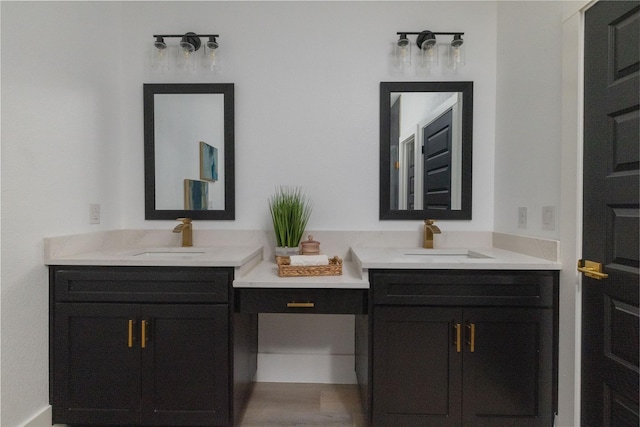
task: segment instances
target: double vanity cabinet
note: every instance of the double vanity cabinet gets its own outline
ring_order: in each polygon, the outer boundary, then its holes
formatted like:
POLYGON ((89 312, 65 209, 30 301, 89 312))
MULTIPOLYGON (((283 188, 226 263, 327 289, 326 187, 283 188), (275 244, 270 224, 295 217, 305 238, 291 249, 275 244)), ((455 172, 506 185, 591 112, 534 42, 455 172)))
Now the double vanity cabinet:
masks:
POLYGON ((491 262, 452 266, 443 258, 435 264, 386 264, 367 259, 366 252, 353 251, 354 262, 345 262, 344 276, 320 278, 278 278, 274 262, 261 261, 261 250, 253 248, 233 263, 215 262, 210 266, 189 260, 133 263, 81 258, 50 260, 50 399, 53 409, 53 422, 77 426, 232 426, 238 423, 250 394, 257 367, 258 313, 318 313, 355 315, 355 369, 360 388, 363 408, 369 426, 552 426, 557 406, 557 332, 558 274, 556 265, 525 256, 511 268, 491 268, 491 262))

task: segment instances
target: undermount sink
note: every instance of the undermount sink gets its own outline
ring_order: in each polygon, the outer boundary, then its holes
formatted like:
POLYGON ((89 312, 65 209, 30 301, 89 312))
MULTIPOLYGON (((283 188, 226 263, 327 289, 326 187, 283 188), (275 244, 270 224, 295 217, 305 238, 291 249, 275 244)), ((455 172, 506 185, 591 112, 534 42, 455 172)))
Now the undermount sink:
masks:
POLYGON ((418 260, 422 258, 437 258, 444 257, 451 258, 449 257, 462 258, 492 258, 488 256, 474 251, 463 249, 413 249, 404 251, 399 255, 417 259, 418 260))
POLYGON ((176 248, 176 249, 167 248, 167 249, 150 250, 137 253, 131 255, 136 257, 157 258, 187 258, 202 255, 206 253, 205 251, 194 249, 188 250, 176 248))

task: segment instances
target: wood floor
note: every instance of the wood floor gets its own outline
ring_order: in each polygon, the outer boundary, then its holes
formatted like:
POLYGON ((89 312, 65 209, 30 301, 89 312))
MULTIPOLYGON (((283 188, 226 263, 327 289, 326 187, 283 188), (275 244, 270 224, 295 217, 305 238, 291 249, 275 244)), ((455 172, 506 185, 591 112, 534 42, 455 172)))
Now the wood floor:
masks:
POLYGON ((277 427, 281 426, 292 427, 312 426, 317 427, 364 427, 364 421, 361 409, 359 393, 356 385, 328 384, 271 383, 256 383, 250 400, 239 427, 277 427))

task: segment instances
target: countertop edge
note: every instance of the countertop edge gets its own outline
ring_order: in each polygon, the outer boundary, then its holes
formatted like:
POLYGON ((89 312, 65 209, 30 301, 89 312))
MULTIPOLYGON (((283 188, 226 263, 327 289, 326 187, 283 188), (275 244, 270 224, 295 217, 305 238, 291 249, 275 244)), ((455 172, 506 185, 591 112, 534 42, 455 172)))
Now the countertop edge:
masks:
POLYGON ((119 266, 123 267, 130 266, 153 267, 228 267, 241 268, 256 258, 262 258, 263 246, 231 247, 221 247, 215 249, 226 249, 236 253, 223 255, 199 256, 191 258, 137 259, 126 252, 138 251, 143 252, 148 248, 130 248, 126 250, 108 251, 99 251, 76 255, 49 258, 45 257, 44 262, 45 266, 68 266, 72 265, 87 266, 119 266))
POLYGON ((293 288, 316 289, 369 289, 369 281, 364 279, 362 273, 353 262, 347 261, 343 262, 343 274, 338 276, 313 276, 291 277, 280 277, 277 272, 278 268, 276 263, 271 261, 264 261, 260 263, 244 276, 237 278, 233 281, 233 288, 293 288))

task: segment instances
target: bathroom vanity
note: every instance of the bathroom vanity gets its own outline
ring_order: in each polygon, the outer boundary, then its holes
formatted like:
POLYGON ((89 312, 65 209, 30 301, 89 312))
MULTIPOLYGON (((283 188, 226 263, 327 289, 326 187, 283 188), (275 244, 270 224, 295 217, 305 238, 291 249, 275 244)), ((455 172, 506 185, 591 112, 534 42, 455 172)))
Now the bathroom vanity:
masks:
POLYGON ((372 298, 370 318, 372 366, 370 394, 373 424, 381 426, 401 425, 408 426, 526 426, 551 426, 553 421, 554 359, 554 291, 557 287, 557 274, 552 272, 518 271, 372 270, 370 274, 372 298))
POLYGON ((232 426, 234 410, 241 412, 241 403, 247 401, 256 367, 257 339, 257 315, 234 313, 234 294, 232 284, 236 270, 261 258, 261 247, 240 248, 161 248, 92 253, 49 261, 50 303, 50 401, 53 408, 53 422, 72 425, 142 425, 232 426))
MULTIPOLYGON (((357 323, 360 335, 369 334, 368 347, 357 349, 362 353, 368 353, 368 370, 363 393, 372 426, 551 426, 557 407, 557 354, 558 272, 536 264, 532 259, 507 252, 489 249, 476 252, 465 250, 405 250, 357 248, 352 250, 357 263, 367 270, 370 283, 369 321, 357 323)), ((362 366, 358 371, 361 378, 365 370, 362 366)))
POLYGON ((230 319, 229 308, 233 270, 228 268, 57 266, 50 269, 51 296, 52 388, 53 421, 71 424, 80 424, 225 425, 229 419, 230 319))
POLYGON ((352 261, 345 261, 343 276, 278 278, 275 262, 262 261, 262 247, 241 248, 143 249, 48 259, 50 274, 51 327, 50 395, 54 422, 75 425, 159 425, 226 426, 237 424, 250 394, 257 366, 258 313, 352 314, 355 322, 355 370, 361 390, 363 409, 371 426, 551 426, 557 406, 557 317, 559 264, 499 249, 472 251, 351 248, 352 261))

